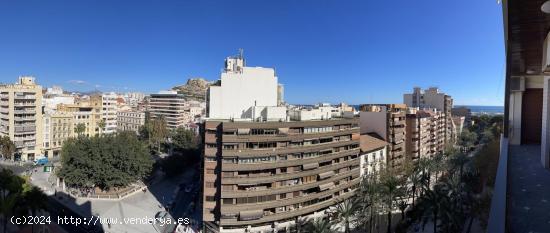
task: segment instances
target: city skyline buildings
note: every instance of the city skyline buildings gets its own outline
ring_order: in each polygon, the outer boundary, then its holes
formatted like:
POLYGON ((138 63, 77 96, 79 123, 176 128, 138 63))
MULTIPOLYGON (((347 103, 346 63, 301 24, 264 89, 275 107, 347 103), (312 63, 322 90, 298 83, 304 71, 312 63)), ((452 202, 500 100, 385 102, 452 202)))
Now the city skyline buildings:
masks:
POLYGON ((351 104, 372 103, 398 103, 399 95, 413 86, 438 86, 453 94, 457 105, 502 105, 502 55, 500 7, 494 2, 478 2, 467 4, 428 1, 421 4, 406 3, 398 10, 384 3, 358 1, 341 4, 335 1, 317 5, 307 1, 296 3, 283 1, 264 5, 235 3, 185 3, 167 2, 163 5, 152 5, 138 2, 129 7, 122 3, 113 3, 112 8, 98 4, 83 3, 47 4, 38 3, 34 8, 15 2, 2 3, 2 22, 10 22, 2 33, 14 35, 28 34, 29 29, 34 35, 23 39, 1 38, 0 43, 11 45, 3 47, 0 61, 5 67, 0 72, 3 82, 20 75, 30 74, 40 79, 43 86, 61 85, 71 91, 138 91, 153 93, 183 83, 190 77, 203 77, 208 80, 215 80, 222 65, 219 58, 236 52, 237 48, 243 48, 247 57, 254 62, 248 65, 271 64, 282 78, 280 82, 290 86, 285 90, 287 102, 297 104, 344 101, 351 104), (457 10, 451 14, 444 14, 431 8, 436 6, 457 10), (303 92, 304 87, 328 94, 321 96, 303 92), (381 17, 390 19, 389 27, 379 27, 381 17), (112 9, 125 8, 128 12, 123 18, 112 9), (230 16, 239 27, 228 27, 225 23, 230 16), (411 33, 416 29, 409 24, 422 26, 424 33, 411 33), (269 17, 256 17, 256 12, 267 12, 269 17), (197 27, 197 18, 201 18, 201 28, 197 27), (434 17, 443 18, 435 22, 430 21, 434 17), (212 13, 198 16, 198 12, 212 13))

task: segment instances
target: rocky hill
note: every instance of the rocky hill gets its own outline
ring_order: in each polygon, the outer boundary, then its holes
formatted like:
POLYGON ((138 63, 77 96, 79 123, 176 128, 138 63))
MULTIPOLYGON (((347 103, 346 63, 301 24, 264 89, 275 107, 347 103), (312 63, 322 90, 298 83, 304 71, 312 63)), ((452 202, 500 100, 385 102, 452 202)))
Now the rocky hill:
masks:
POLYGON ((184 94, 188 100, 194 100, 204 102, 206 97, 206 92, 208 88, 212 83, 202 78, 191 78, 193 79, 188 79, 187 83, 185 85, 181 85, 173 87, 172 90, 174 90, 181 94, 184 94))

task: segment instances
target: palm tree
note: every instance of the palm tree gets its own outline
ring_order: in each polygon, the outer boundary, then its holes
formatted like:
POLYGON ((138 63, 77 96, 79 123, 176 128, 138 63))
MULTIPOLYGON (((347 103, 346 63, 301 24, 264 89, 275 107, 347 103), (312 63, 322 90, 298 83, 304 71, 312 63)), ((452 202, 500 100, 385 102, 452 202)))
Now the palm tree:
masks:
POLYGON ((400 200, 397 205, 401 212, 401 218, 402 216, 401 220, 404 220, 405 218, 405 211, 408 206, 408 204, 406 200, 400 200))
POLYGON ((432 158, 432 171, 434 172, 435 176, 435 180, 437 183, 439 173, 443 171, 445 168, 446 163, 442 154, 438 154, 432 158))
POLYGON ((408 177, 408 182, 411 186, 412 204, 413 209, 415 205, 415 200, 416 194, 418 190, 418 186, 421 185, 422 181, 422 171, 419 169, 414 169, 410 175, 408 177))
POLYGON ((105 119, 101 119, 99 123, 98 124, 99 130, 99 134, 102 135, 104 130, 106 126, 106 122, 105 119))
POLYGON ((79 123, 75 126, 74 130, 76 134, 77 133, 78 136, 82 136, 83 134, 86 130, 86 125, 83 123, 79 123))
POLYGON ((336 215, 339 223, 343 223, 345 228, 345 233, 349 233, 350 231, 350 224, 358 206, 356 202, 351 199, 347 199, 337 205, 336 211, 336 215))
POLYGON ((381 204, 380 192, 378 178, 377 173, 372 175, 364 176, 361 181, 357 196, 355 201, 358 205, 357 210, 357 218, 358 224, 362 226, 365 232, 372 232, 375 227, 375 217, 378 217, 378 209, 381 204))
POLYGON ((306 225, 306 232, 311 233, 333 233, 334 231, 332 230, 330 222, 329 222, 322 218, 318 218, 311 221, 306 225))
POLYGON ((437 226, 441 210, 443 209, 445 205, 448 205, 445 188, 442 184, 436 184, 433 190, 428 189, 424 194, 422 203, 423 211, 422 210, 425 219, 431 219, 433 222, 433 232, 437 232, 437 226))
POLYGON ((469 161, 469 159, 467 155, 463 153, 457 153, 459 154, 455 154, 450 160, 450 166, 454 169, 458 169, 459 171, 459 175, 461 178, 461 180, 464 173, 464 167, 469 161))
POLYGON ((384 174, 380 177, 381 181, 381 191, 385 198, 385 207, 387 211, 387 222, 388 220, 387 229, 387 233, 391 233, 391 221, 392 217, 391 213, 394 207, 394 203, 397 199, 400 186, 400 179, 389 169, 384 172, 384 174))
POLYGON ((295 216, 295 227, 296 233, 301 233, 302 231, 302 227, 308 224, 309 222, 307 221, 303 218, 297 216, 296 218, 295 216))
POLYGON ((420 182, 422 190, 422 194, 431 187, 431 176, 435 166, 434 167, 434 162, 432 159, 428 158, 421 158, 418 163, 418 167, 417 168, 421 173, 420 178, 420 182))
POLYGON ((3 220, 3 232, 6 233, 7 231, 8 220, 12 215, 13 217, 15 207, 18 200, 18 196, 15 194, 11 194, 7 196, 2 198, 2 200, 0 200, 0 213, 3 217, 2 222, 3 220))
MULTIPOLYGON (((29 209, 31 213, 31 216, 38 216, 37 211, 41 210, 46 208, 47 198, 47 197, 38 187, 34 186, 32 186, 29 190, 23 193, 24 195, 25 207, 29 209)), ((34 225, 31 225, 31 232, 34 232, 34 225)))

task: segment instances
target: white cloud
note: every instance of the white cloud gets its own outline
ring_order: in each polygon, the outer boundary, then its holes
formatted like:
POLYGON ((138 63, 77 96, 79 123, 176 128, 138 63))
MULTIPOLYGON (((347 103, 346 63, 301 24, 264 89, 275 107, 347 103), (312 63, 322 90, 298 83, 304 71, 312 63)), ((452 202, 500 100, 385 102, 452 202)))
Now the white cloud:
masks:
POLYGON ((88 83, 87 82, 82 80, 69 80, 68 83, 79 85, 83 85, 88 83))

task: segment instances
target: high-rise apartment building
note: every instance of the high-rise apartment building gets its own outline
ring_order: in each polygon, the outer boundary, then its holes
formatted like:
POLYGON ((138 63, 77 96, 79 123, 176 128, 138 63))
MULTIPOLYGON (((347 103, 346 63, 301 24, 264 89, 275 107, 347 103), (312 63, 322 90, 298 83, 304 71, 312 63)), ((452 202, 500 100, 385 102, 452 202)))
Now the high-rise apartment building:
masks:
POLYGON ((42 154, 42 143, 43 128, 42 105, 42 87, 36 84, 35 77, 21 76, 16 84, 4 84, 0 85, 0 135, 5 136, 9 136, 16 146, 16 152, 22 161, 32 160, 37 156, 42 154))
POLYGON ((269 232, 274 229, 281 231, 293 227, 297 218, 305 217, 324 216, 328 208, 338 202, 351 197, 360 180, 359 141, 358 119, 335 119, 288 122, 227 122, 208 121, 205 124, 204 185, 203 218, 211 232, 269 232))
POLYGON ((306 219, 322 217, 327 217, 331 206, 352 197, 360 181, 359 138, 358 118, 333 117, 330 111, 328 115, 319 109, 298 109, 288 110, 293 113, 288 115, 286 107, 277 106, 277 80, 272 69, 244 67, 244 60, 240 57, 226 58, 226 68, 217 86, 211 86, 207 104, 210 118, 206 120, 202 127, 204 146, 203 176, 203 219, 206 232, 287 232, 306 219), (320 116, 331 116, 321 120, 320 116), (258 87, 260 91, 253 89, 258 87))
POLYGON ((401 166, 405 161, 406 157, 406 117, 407 107, 403 104, 368 104, 360 106, 360 124, 361 134, 375 133, 381 137, 388 143, 387 150, 387 165, 393 167, 393 168, 401 166))
POLYGON ((409 94, 404 94, 403 99, 405 104, 409 107, 414 107, 422 109, 430 108, 435 109, 442 112, 444 116, 445 122, 445 141, 451 141, 455 136, 455 131, 452 120, 452 115, 453 99, 448 95, 439 91, 439 88, 431 87, 425 90, 421 90, 418 86, 413 89, 413 93, 409 94))
POLYGON ((428 110, 429 109, 419 110, 415 108, 410 108, 406 116, 406 154, 410 160, 415 161, 421 158, 431 158, 438 154, 443 153, 445 146, 445 139, 444 135, 445 127, 444 115, 440 112, 434 109, 428 110))
POLYGON ((162 91, 157 94, 151 94, 148 103, 148 111, 152 119, 158 118, 162 117, 166 122, 169 129, 175 129, 183 126, 188 122, 190 118, 188 112, 186 112, 186 100, 184 94, 179 94, 175 91, 162 91))

